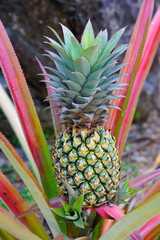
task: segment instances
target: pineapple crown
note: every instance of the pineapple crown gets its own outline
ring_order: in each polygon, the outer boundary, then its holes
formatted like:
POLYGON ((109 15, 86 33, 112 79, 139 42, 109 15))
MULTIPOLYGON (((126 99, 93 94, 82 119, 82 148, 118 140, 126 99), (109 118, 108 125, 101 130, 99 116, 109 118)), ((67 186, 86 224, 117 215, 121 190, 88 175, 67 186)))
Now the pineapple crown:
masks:
POLYGON ((126 44, 121 45, 115 49, 115 46, 124 32, 125 28, 120 29, 117 33, 113 35, 111 39, 108 42, 108 37, 107 30, 100 31, 96 37, 95 37, 93 28, 90 19, 85 27, 80 43, 68 28, 61 24, 64 37, 64 43, 54 29, 50 28, 59 41, 59 43, 49 37, 45 37, 50 41, 48 43, 56 50, 58 54, 56 54, 50 51, 47 51, 47 56, 55 63, 56 69, 49 67, 44 67, 52 73, 48 74, 50 87, 55 93, 48 97, 48 101, 54 101, 58 103, 56 107, 59 111, 60 119, 62 124, 79 126, 80 125, 89 127, 99 125, 108 122, 109 115, 108 114, 108 108, 117 108, 117 107, 109 104, 110 99, 118 99, 124 96, 112 94, 112 91, 122 89, 124 85, 123 83, 117 83, 117 81, 124 75, 115 73, 122 68, 126 64, 117 64, 117 57, 124 52, 127 48, 126 44))

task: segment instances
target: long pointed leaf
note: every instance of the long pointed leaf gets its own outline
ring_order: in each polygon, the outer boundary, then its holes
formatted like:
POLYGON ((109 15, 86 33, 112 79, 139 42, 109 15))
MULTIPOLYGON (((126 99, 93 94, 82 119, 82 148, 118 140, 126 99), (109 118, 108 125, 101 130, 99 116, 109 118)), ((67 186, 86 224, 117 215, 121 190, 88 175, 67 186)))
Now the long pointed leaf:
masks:
POLYGON ((117 206, 116 205, 110 206, 104 205, 106 206, 101 206, 93 209, 95 210, 95 211, 100 214, 101 217, 105 218, 109 218, 111 217, 115 219, 115 220, 119 220, 121 218, 125 215, 121 209, 117 206))
POLYGON ((122 218, 109 229, 99 240, 104 240, 109 239, 116 240, 118 239, 125 240, 133 231, 138 230, 139 230, 140 225, 141 226, 151 219, 157 215, 157 212, 160 212, 160 190, 158 193, 154 195, 149 199, 142 204, 137 207, 137 208, 130 212, 122 218))
POLYGON ((150 197, 151 196, 160 189, 160 177, 152 186, 148 191, 142 198, 138 203, 139 204, 140 204, 150 197))
MULTIPOLYGON (((0 170, 0 197, 5 203, 12 212, 13 213, 16 215, 18 215, 29 209, 29 207, 14 187, 0 170)), ((37 218, 32 214, 21 219, 19 220, 24 224, 34 233, 41 238, 45 240, 49 240, 49 238, 44 229, 37 218)))
POLYGON ((4 136, 0 132, 0 146, 2 150, 5 154, 10 162, 16 170, 20 176, 31 193, 33 197, 40 209, 50 228, 54 236, 58 235, 61 232, 57 223, 50 209, 50 205, 49 202, 37 181, 36 181, 34 177, 27 166, 18 154, 4 136))
POLYGON ((51 198, 57 195, 58 190, 54 176, 52 165, 52 161, 50 155, 44 135, 36 112, 29 90, 25 79, 19 63, 11 43, 9 39, 1 21, 0 22, 0 62, 2 70, 10 90, 13 99, 21 122, 27 141, 40 173, 41 178, 44 189, 48 197, 51 198))
MULTIPOLYGON (((160 214, 159 214, 153 218, 144 225, 139 231, 139 233, 143 238, 144 239, 146 235, 150 233, 152 230, 158 226, 160 227, 160 214)), ((159 231, 160 233, 160 228, 159 231)))
POLYGON ((10 214, 4 209, 0 206, 0 228, 1 228, 6 231, 13 236, 20 240, 30 240, 28 239, 37 240, 41 240, 41 238, 40 238, 34 234, 30 231, 23 225, 10 214))
MULTIPOLYGON (((61 126, 59 116, 55 115, 60 112, 57 109, 53 108, 51 108, 51 114, 54 128, 55 134, 56 136, 57 134, 57 129, 60 130, 61 128, 61 126)), ((46 83, 48 94, 49 96, 55 93, 55 91, 51 89, 49 83, 46 83)), ((39 60, 36 58, 37 61, 43 73, 43 74, 47 74, 46 70, 45 69, 39 60)), ((50 106, 53 107, 57 106, 57 103, 53 101, 50 101, 50 106)), ((46 81, 50 81, 50 79, 46 76, 44 76, 44 77, 46 81)))
POLYGON ((0 239, 3 240, 16 240, 16 238, 10 235, 10 234, 5 231, 1 229, 0 230, 0 239))
POLYGON ((27 143, 21 126, 16 110, 12 102, 7 94, 3 88, 1 84, 0 85, 0 107, 11 125, 11 126, 17 137, 28 159, 30 163, 34 173, 39 181, 39 183, 41 182, 40 179, 39 173, 36 165, 27 143))
POLYGON ((140 187, 144 184, 151 180, 156 179, 154 178, 160 177, 160 169, 156 169, 158 170, 155 170, 146 174, 145 174, 141 176, 139 176, 130 181, 129 187, 130 185, 130 187, 134 187, 136 188, 140 187))
POLYGON ((136 106, 138 102, 139 96, 150 69, 154 58, 158 47, 160 43, 160 6, 152 21, 149 29, 143 53, 141 60, 136 77, 134 83, 130 97, 127 108, 125 116, 124 116, 122 125, 120 130, 117 144, 121 146, 119 150, 121 156, 126 140, 132 120, 135 112, 136 106), (119 144, 122 143, 121 145, 119 144))
MULTIPOLYGON (((126 98, 121 98, 119 102, 118 103, 113 100, 111 104, 116 105, 123 111, 120 111, 116 109, 112 109, 110 113, 110 123, 109 127, 111 130, 113 135, 118 139, 118 137, 124 117, 130 96, 133 85, 138 68, 143 49, 149 26, 150 21, 152 16, 154 1, 152 0, 143 0, 143 2, 138 16, 128 49, 124 60, 124 63, 129 63, 119 72, 122 74, 126 74, 126 76, 125 76, 118 81, 129 84, 125 86, 124 90, 116 91, 115 90, 114 94, 120 94, 126 96, 126 98)), ((122 141, 121 144, 123 144, 122 141)))

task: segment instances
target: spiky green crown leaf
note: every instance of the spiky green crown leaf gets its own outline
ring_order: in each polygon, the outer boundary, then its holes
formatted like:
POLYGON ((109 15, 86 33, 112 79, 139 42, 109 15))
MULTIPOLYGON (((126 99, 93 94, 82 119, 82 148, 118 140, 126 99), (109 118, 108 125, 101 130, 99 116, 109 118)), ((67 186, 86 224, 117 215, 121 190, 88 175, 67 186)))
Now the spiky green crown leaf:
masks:
POLYGON ((128 45, 121 45, 115 49, 116 45, 126 28, 119 30, 108 42, 107 31, 108 30, 100 31, 95 38, 92 24, 89 20, 84 30, 80 44, 79 42, 68 28, 62 25, 62 27, 64 38, 64 43, 54 29, 50 28, 60 42, 58 43, 49 37, 45 37, 49 40, 49 44, 56 50, 58 54, 48 51, 47 56, 54 61, 57 69, 46 67, 51 73, 46 75, 50 78, 49 85, 56 93, 47 97, 51 101, 55 101, 59 103, 58 108, 60 112, 60 117, 62 124, 69 125, 75 125, 94 126, 98 124, 102 124, 107 121, 108 116, 107 112, 109 108, 116 108, 116 106, 109 105, 109 101, 112 99, 118 99, 122 95, 113 95, 111 91, 123 88, 124 84, 115 82, 123 76, 123 75, 115 73, 125 65, 123 64, 117 64, 117 57, 125 51, 128 45))

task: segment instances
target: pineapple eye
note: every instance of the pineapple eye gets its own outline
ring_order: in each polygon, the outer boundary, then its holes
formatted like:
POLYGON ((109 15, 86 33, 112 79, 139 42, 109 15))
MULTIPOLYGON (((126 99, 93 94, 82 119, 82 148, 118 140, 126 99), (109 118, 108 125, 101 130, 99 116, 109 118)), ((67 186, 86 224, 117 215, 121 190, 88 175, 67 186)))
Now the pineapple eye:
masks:
POLYGON ((82 143, 78 148, 78 152, 79 156, 83 157, 87 157, 85 156, 87 155, 89 151, 87 147, 86 147, 84 143, 82 143))
POLYGON ((101 184, 96 188, 95 192, 98 197, 104 195, 105 193, 105 189, 103 185, 101 184))
POLYGON ((94 150, 96 146, 96 144, 93 139, 94 138, 87 138, 86 141, 86 145, 90 150, 94 150))
POLYGON ((64 142, 63 145, 63 150, 66 154, 67 153, 72 149, 72 141, 70 140, 68 140, 64 142))
POLYGON ((62 167, 66 167, 69 163, 69 159, 68 159, 67 155, 65 155, 60 158, 60 163, 62 167))
POLYGON ((68 157, 71 162, 74 162, 78 159, 78 155, 76 150, 74 149, 72 149, 69 154, 68 157))
POLYGON ((72 176, 77 172, 77 168, 74 163, 72 163, 68 165, 68 171, 71 176, 72 176))
POLYGON ((85 178, 81 172, 77 172, 74 176, 74 180, 79 187, 80 183, 82 183, 85 179, 85 178))
POLYGON ((94 153, 95 152, 90 152, 89 154, 88 152, 87 158, 86 156, 88 164, 92 165, 92 166, 96 163, 97 159, 97 158, 94 153))
POLYGON ((76 161, 76 165, 78 169, 78 170, 82 171, 87 167, 87 163, 86 159, 85 159, 81 157, 76 161))
POLYGON ((90 166, 89 166, 84 170, 84 174, 87 180, 88 180, 92 177, 93 177, 95 173, 94 169, 90 166))
POLYGON ((102 161, 97 161, 94 166, 94 169, 97 174, 99 174, 104 168, 102 163, 100 162, 102 161))
POLYGON ((83 191, 81 192, 85 194, 89 192, 91 189, 90 184, 89 186, 88 182, 85 182, 80 185, 80 190, 83 191))

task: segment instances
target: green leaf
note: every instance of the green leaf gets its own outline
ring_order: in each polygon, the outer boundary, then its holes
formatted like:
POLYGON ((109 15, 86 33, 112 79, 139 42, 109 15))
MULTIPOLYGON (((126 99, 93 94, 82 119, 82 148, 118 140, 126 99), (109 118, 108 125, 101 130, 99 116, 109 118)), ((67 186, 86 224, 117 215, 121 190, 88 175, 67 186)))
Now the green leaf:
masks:
POLYGON ((80 56, 83 51, 83 50, 80 44, 76 38, 75 37, 71 37, 71 52, 72 60, 74 60, 79 57, 80 57, 80 56))
POLYGON ((64 42, 63 42, 58 34, 53 28, 49 27, 49 28, 54 34, 57 38, 63 47, 64 48, 65 47, 64 42))
POLYGON ((64 184, 68 191, 69 197, 69 204, 72 205, 73 205, 73 204, 78 197, 78 196, 76 192, 74 190, 68 183, 63 180, 62 179, 63 184, 64 184))
POLYGON ((94 33, 92 25, 90 20, 89 19, 88 23, 87 23, 82 36, 81 43, 83 49, 86 49, 87 47, 91 47, 94 41, 94 33))
POLYGON ((81 194, 79 196, 75 201, 73 205, 73 209, 77 212, 78 212, 79 216, 81 214, 83 202, 84 198, 84 196, 85 195, 81 194))
POLYGON ((80 93, 78 92, 73 90, 59 89, 59 92, 63 92, 67 93, 68 96, 72 98, 74 98, 80 93))
POLYGON ((108 86, 107 89, 109 91, 110 91, 121 89, 125 89, 123 88, 125 84, 123 83, 115 83, 113 84, 108 86))
POLYGON ((112 54, 108 56, 102 60, 97 62, 92 68, 92 72, 95 71, 99 70, 100 69, 108 64, 117 57, 115 57, 116 55, 116 53, 112 53, 112 54))
POLYGON ((79 84, 70 80, 64 80, 64 81, 69 88, 70 90, 74 90, 80 92, 82 88, 79 84))
POLYGON ((87 79, 89 80, 93 80, 101 77, 103 73, 106 69, 110 67, 110 65, 109 65, 105 67, 96 71, 90 73, 90 74, 87 79))
POLYGON ((89 75, 91 68, 90 70, 90 65, 87 59, 86 58, 82 56, 83 57, 80 57, 73 61, 73 64, 75 71, 80 72, 86 76, 88 76, 88 73, 89 75))
POLYGON ((156 216, 159 211, 160 213, 160 189, 159 191, 147 200, 142 204, 137 207, 122 218, 109 229, 99 240, 103 240, 110 239, 115 240, 119 239, 124 240, 133 232, 137 230, 139 230, 139 228, 151 219, 156 216))
POLYGON ((99 46, 93 46, 91 47, 90 47, 86 49, 85 50, 81 55, 82 56, 86 57, 89 62, 91 67, 95 64, 98 58, 99 52, 99 46))
POLYGON ((74 221, 74 223, 76 226, 80 228, 84 228, 84 226, 82 218, 77 219, 79 220, 74 221))
POLYGON ((67 79, 64 75, 60 73, 56 70, 50 67, 45 66, 47 67, 44 68, 47 69, 52 72, 56 75, 63 80, 67 80, 67 79))
MULTIPOLYGON (((8 208, 10 212, 12 212, 15 216, 19 215, 18 216, 23 213, 27 210, 29 209, 29 207, 21 196, 14 187, 4 174, 0 171, 0 197, 8 208)), ((36 235, 43 239, 44 240, 49 240, 49 238, 45 230, 42 226, 40 222, 38 220, 35 215, 32 214, 27 216, 22 219, 20 219, 21 223, 22 223, 30 230, 36 235)))
POLYGON ((103 84, 99 86, 101 89, 102 90, 108 90, 108 86, 112 86, 112 83, 117 82, 117 80, 118 80, 125 75, 120 74, 115 74, 113 75, 109 76, 111 77, 106 78, 106 79, 103 84))
POLYGON ((107 43, 108 39, 108 32, 106 28, 103 32, 102 30, 102 51, 103 51, 107 43))
POLYGON ((59 54, 65 62, 66 66, 70 68, 72 71, 73 69, 72 61, 71 59, 66 53, 63 49, 60 44, 59 44, 55 41, 52 39, 48 37, 46 37, 50 42, 49 44, 47 41, 47 44, 51 45, 59 54))
POLYGON ((54 55, 53 53, 51 59, 55 62, 56 68, 57 66, 58 71, 66 77, 68 77, 68 72, 70 72, 70 69, 63 64, 62 61, 59 60, 57 56, 55 58, 54 55))
POLYGON ((1 229, 0 230, 0 239, 3 240, 16 240, 16 238, 10 235, 10 234, 5 231, 1 229))
POLYGON ((72 207, 68 204, 62 201, 62 204, 66 214, 69 215, 71 215, 69 214, 73 211, 72 207))
POLYGON ((81 86, 85 83, 86 79, 86 78, 83 73, 79 72, 70 72, 68 73, 71 80, 81 85, 81 86))
POLYGON ((77 95, 76 98, 75 98, 77 102, 82 103, 90 103, 92 101, 93 97, 94 96, 86 97, 85 97, 77 95))
POLYGON ((99 61, 103 59, 110 54, 113 49, 121 37, 125 30, 125 28, 123 28, 121 29, 113 35, 111 39, 108 41, 103 52, 102 53, 99 58, 99 61))
POLYGON ((102 74, 107 77, 108 76, 118 71, 126 65, 126 63, 122 64, 119 64, 114 67, 109 68, 102 74))
POLYGON ((101 83, 105 81, 106 78, 104 77, 96 79, 92 80, 88 80, 84 85, 84 88, 88 88, 89 89, 94 88, 101 84, 101 83))
POLYGON ((63 59, 58 55, 50 51, 46 51, 48 54, 44 54, 44 56, 46 56, 49 57, 52 61, 55 61, 56 58, 59 61, 64 64, 64 62, 63 59), (49 55, 48 55, 49 54, 49 55))
POLYGON ((129 189, 129 177, 128 175, 125 179, 124 185, 123 186, 121 190, 123 192, 127 192, 129 189))
POLYGON ((100 88, 96 88, 92 89, 83 89, 81 92, 82 96, 87 97, 93 96, 97 91, 98 90, 100 90, 100 88))
POLYGON ((94 46, 100 44, 102 44, 102 30, 101 30, 96 37, 94 43, 93 44, 94 46))
POLYGON ((70 55, 71 51, 71 37, 74 37, 73 33, 65 26, 62 24, 61 25, 63 32, 64 39, 66 48, 69 55, 70 55))
POLYGON ((51 210, 59 216, 65 218, 66 218, 66 213, 64 209, 65 208, 51 208, 51 210))

